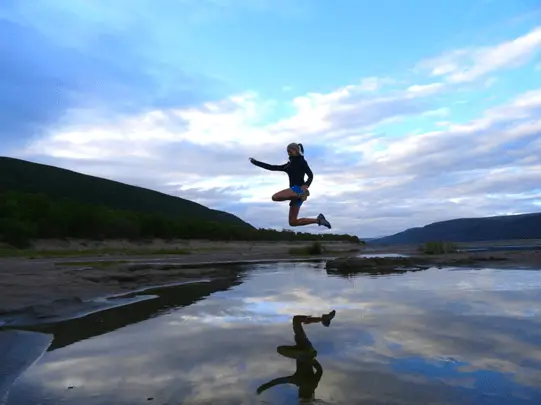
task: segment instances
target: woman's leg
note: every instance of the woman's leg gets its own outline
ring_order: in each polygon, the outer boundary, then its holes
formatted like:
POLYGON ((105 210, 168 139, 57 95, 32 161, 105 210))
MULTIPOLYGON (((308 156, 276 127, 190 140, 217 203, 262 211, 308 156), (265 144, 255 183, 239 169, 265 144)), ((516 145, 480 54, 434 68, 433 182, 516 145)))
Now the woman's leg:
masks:
POLYGON ((298 218, 299 211, 303 201, 296 202, 298 201, 294 201, 290 204, 289 217, 289 225, 293 227, 297 226, 301 226, 313 224, 317 224, 319 219, 315 218, 298 218))
POLYGON ((316 317, 304 315, 295 315, 293 318, 293 329, 296 334, 305 334, 301 324, 306 324, 317 323, 321 322, 325 326, 330 326, 331 321, 335 316, 336 312, 337 311, 333 310, 327 314, 322 314, 320 317, 316 317))
POLYGON ((287 188, 276 193, 272 196, 272 200, 275 201, 282 201, 298 199, 299 198, 298 194, 294 192, 291 188, 287 188))
POLYGON ((279 191, 272 196, 272 201, 277 201, 294 200, 299 199, 305 201, 310 194, 309 190, 304 190, 299 186, 293 186, 293 187, 279 191))

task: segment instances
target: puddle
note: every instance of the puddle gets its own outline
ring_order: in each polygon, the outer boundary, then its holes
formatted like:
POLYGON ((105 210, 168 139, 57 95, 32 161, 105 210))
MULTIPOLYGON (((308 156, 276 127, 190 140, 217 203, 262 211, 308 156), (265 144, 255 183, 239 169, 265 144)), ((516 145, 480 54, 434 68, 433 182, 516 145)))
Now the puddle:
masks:
POLYGON ((372 258, 378 257, 385 258, 385 257, 394 258, 409 257, 409 256, 404 254, 388 253, 364 253, 366 254, 361 254, 357 255, 357 257, 361 257, 372 258))
POLYGON ((541 403, 541 316, 538 308, 541 297, 541 271, 432 269, 417 272, 379 276, 340 277, 327 275, 323 263, 281 263, 243 266, 248 270, 236 279, 148 290, 144 294, 156 297, 37 329, 55 337, 47 350, 15 383, 7 400, 7 405, 68 404, 87 405, 194 404, 299 404, 299 397, 312 397, 322 404, 435 404, 516 405, 541 403), (328 328, 317 320, 302 325, 309 342, 299 333, 295 341, 292 322, 295 315, 319 316, 333 309, 337 311, 328 328))

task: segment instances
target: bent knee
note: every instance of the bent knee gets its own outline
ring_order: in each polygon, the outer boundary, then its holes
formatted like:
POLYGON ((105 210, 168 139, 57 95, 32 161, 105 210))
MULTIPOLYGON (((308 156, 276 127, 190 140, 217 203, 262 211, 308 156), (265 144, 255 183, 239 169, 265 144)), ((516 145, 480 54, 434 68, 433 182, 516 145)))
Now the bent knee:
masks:
POLYGON ((289 221, 289 225, 293 227, 298 226, 299 222, 297 219, 290 219, 289 221))
POLYGON ((279 199, 278 194, 274 194, 271 198, 272 198, 272 201, 279 201, 279 199))

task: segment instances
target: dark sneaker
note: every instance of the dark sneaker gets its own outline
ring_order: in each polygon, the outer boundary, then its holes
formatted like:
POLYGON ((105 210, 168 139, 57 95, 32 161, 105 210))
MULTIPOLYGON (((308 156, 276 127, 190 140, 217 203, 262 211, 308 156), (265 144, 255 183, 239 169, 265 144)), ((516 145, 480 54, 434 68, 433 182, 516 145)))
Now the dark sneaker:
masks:
POLYGON ((317 223, 320 227, 322 225, 328 228, 329 229, 331 229, 331 225, 326 219, 324 215, 320 213, 317 218, 317 223))
POLYGON ((336 312, 337 311, 333 310, 328 314, 322 315, 322 323, 325 327, 329 327, 332 319, 335 317, 336 312))

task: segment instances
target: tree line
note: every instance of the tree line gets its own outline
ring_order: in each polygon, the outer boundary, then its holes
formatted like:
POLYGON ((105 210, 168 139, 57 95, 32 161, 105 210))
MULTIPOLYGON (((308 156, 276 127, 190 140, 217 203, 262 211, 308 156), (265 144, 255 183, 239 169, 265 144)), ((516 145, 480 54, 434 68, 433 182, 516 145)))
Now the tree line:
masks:
POLYGON ((171 218, 164 215, 114 209, 106 206, 90 204, 66 198, 52 198, 44 194, 26 193, 15 191, 0 192, 0 241, 18 248, 24 248, 31 245, 33 239, 53 239, 76 238, 96 240, 115 239, 139 240, 156 238, 165 239, 193 239, 255 241, 344 241, 362 243, 357 236, 342 234, 313 234, 286 230, 260 229, 224 222, 211 221, 196 217, 171 218))

